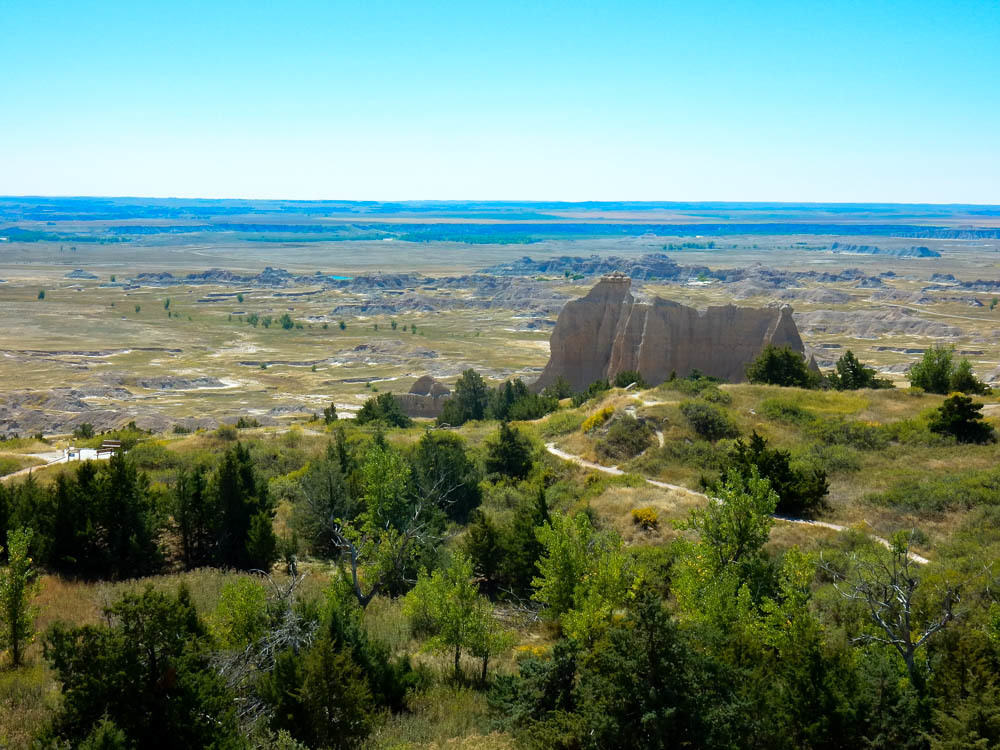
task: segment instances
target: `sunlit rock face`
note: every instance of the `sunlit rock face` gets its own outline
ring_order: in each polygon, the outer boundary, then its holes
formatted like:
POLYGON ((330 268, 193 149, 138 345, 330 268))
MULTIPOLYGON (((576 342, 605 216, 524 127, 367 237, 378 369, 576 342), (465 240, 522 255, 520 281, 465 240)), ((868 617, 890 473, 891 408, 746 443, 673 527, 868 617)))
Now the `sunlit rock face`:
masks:
POLYGON ((444 403, 450 395, 450 390, 440 382, 428 375, 424 375, 415 382, 407 394, 399 394, 395 396, 400 405, 403 412, 413 418, 435 418, 441 415, 444 403))
POLYGON ((744 381, 746 367, 768 343, 804 352, 804 346, 792 317, 792 307, 747 308, 730 305, 710 307, 702 311, 657 297, 648 302, 637 302, 630 291, 631 281, 626 275, 605 276, 585 297, 566 303, 560 314, 550 340, 550 360, 534 387, 541 389, 563 376, 575 390, 582 390, 595 380, 614 377, 620 371, 638 370, 647 382, 654 384, 664 381, 673 373, 682 378, 695 370, 731 382, 744 381))

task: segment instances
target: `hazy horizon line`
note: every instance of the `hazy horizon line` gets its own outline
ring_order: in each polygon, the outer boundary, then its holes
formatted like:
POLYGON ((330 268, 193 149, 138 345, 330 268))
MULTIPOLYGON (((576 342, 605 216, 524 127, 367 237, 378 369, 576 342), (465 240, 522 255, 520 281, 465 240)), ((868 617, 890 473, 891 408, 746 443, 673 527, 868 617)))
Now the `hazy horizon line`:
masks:
POLYGON ((874 200, 833 200, 819 201, 815 200, 707 199, 645 199, 619 198, 615 199, 511 198, 483 198, 477 197, 455 198, 348 198, 341 197, 317 198, 262 196, 193 196, 169 195, 45 193, 0 193, 0 200, 13 199, 108 199, 131 200, 198 201, 236 201, 257 202, 274 201, 308 203, 402 203, 406 204, 489 203, 522 205, 555 203, 569 205, 615 204, 619 203, 656 205, 723 205, 786 206, 900 206, 1000 208, 1000 203, 952 202, 874 200))

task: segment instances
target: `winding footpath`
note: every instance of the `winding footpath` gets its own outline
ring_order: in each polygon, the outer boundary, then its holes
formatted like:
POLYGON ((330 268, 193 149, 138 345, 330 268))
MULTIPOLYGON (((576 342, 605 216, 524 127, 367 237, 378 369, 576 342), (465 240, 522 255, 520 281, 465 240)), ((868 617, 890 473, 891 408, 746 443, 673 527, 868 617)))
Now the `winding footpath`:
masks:
MULTIPOLYGON (((559 449, 553 442, 549 442, 545 444, 547 451, 552 455, 582 467, 611 475, 620 476, 626 473, 616 466, 607 466, 589 461, 578 456, 559 449)), ((779 515, 773 515, 774 519, 781 522, 827 529, 840 532, 849 530, 849 527, 829 522, 795 518, 779 515)), ((712 500, 706 494, 678 485, 643 477, 644 481, 650 485, 662 489, 683 493, 707 501, 712 500)), ((930 563, 929 559, 911 551, 908 555, 912 561, 921 564, 930 563)), ((874 535, 869 535, 871 539, 887 548, 891 548, 891 544, 887 539, 874 535)))

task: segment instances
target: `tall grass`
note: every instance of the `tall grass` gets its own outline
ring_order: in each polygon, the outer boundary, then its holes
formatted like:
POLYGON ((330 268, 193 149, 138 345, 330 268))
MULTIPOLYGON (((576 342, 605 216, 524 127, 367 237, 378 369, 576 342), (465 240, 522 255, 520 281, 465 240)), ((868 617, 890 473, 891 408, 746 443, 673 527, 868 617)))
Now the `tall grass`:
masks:
POLYGON ((515 748, 512 739, 509 735, 491 731, 486 696, 481 692, 464 687, 438 684, 423 692, 410 697, 409 712, 391 716, 371 735, 363 747, 367 750, 415 750, 419 748, 475 748, 479 750, 505 750, 515 748))

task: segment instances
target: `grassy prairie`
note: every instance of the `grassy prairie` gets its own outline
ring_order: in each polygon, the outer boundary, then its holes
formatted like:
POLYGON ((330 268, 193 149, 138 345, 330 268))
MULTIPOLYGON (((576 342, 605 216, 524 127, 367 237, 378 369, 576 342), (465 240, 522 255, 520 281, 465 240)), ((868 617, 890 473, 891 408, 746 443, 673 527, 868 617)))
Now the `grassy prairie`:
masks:
MULTIPOLYGON (((902 528, 917 528, 928 536, 931 545, 945 540, 962 523, 969 510, 957 502, 954 508, 942 512, 879 504, 868 499, 889 490, 902 481, 927 481, 992 469, 1000 458, 998 444, 979 446, 959 445, 931 434, 926 427, 927 416, 944 398, 900 389, 851 392, 813 391, 767 386, 723 385, 721 390, 732 398, 723 408, 745 437, 756 431, 776 447, 790 451, 794 465, 823 468, 830 481, 829 506, 820 517, 846 525, 857 525, 884 536, 902 528)), ((723 440, 713 444, 699 438, 676 405, 691 397, 664 386, 639 394, 626 394, 618 390, 574 410, 575 418, 561 412, 536 425, 537 434, 550 436, 561 449, 600 463, 595 448, 601 432, 583 433, 578 426, 584 417, 608 406, 621 410, 632 407, 664 434, 665 447, 652 446, 637 458, 620 464, 627 471, 699 490, 700 479, 718 477, 719 462, 730 449, 733 441, 723 440)), ((667 519, 684 517, 689 505, 684 496, 673 498, 669 492, 649 488, 613 488, 591 502, 591 507, 629 541, 639 541, 644 533, 634 529, 629 513, 634 507, 653 506, 667 519)), ((802 530, 783 530, 777 538, 790 540, 803 534, 802 530)), ((989 404, 996 404, 996 397, 984 397, 989 404)), ((989 420, 1000 428, 1000 421, 990 415, 989 420)), ((670 532, 660 531, 665 540, 670 532)))
MULTIPOLYGON (((0 359, 0 383, 7 389, 91 388, 88 404, 128 413, 152 411, 170 418, 266 416, 277 407, 279 420, 296 410, 313 413, 332 402, 356 409, 374 388, 406 391, 415 378, 428 373, 447 380, 471 366, 494 378, 518 375, 531 379, 548 357, 548 328, 526 329, 518 303, 484 309, 465 304, 482 295, 472 291, 420 288, 419 294, 435 301, 436 310, 388 314, 333 311, 344 305, 399 303, 418 291, 358 293, 306 284, 283 290, 207 284, 128 288, 108 285, 113 275, 119 283, 140 272, 167 271, 177 275, 219 267, 244 274, 279 265, 298 275, 410 271, 434 275, 461 274, 527 254, 534 258, 599 253, 631 257, 668 248, 676 238, 641 237, 544 241, 529 245, 468 245, 445 242, 374 242, 268 243, 240 241, 216 234, 204 237, 152 235, 139 241, 116 244, 5 243, 0 249, 0 314, 17 322, 17 336, 7 341, 0 359), (216 379, 215 385, 159 388, 157 378, 216 379), (239 322, 251 314, 274 319, 270 329, 239 322), (275 321, 285 313, 304 327, 284 331, 275 321), (64 278, 75 267, 96 275, 96 280, 64 278), (93 391, 96 386, 121 385, 130 395, 93 391)), ((989 311, 990 295, 953 289, 924 293, 932 272, 970 279, 988 277, 998 266, 997 241, 920 240, 943 253, 940 259, 891 259, 895 277, 886 281, 886 290, 924 297, 919 304, 871 298, 879 289, 858 289, 851 282, 815 283, 734 300, 729 284, 694 285, 636 282, 636 295, 657 294, 689 305, 791 303, 797 312, 870 313, 903 307, 922 320, 958 326, 961 334, 948 338, 984 375, 1000 365, 995 333, 1000 329, 1000 309, 989 311), (809 302, 809 292, 820 290, 845 295, 845 302, 809 302), (977 298, 985 307, 969 307, 977 298)), ((732 237, 718 240, 711 250, 688 249, 667 251, 680 263, 720 268, 743 267, 756 263, 789 270, 836 271, 851 267, 876 276, 887 268, 885 257, 835 254, 802 248, 827 247, 832 241, 866 243, 864 237, 732 237)), ((850 347, 867 363, 900 368, 920 355, 905 350, 923 349, 939 339, 900 332, 862 338, 822 326, 808 332, 805 343, 829 359, 850 347)), ((575 298, 586 292, 594 280, 552 276, 541 284, 575 298)), ((878 238, 879 246, 913 245, 915 241, 878 238)))

